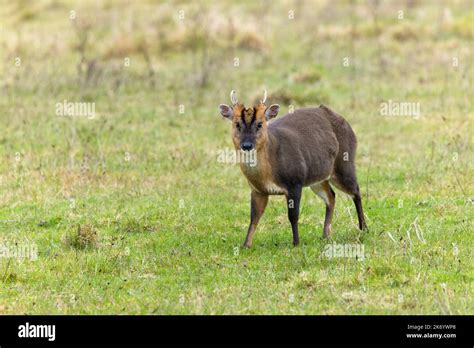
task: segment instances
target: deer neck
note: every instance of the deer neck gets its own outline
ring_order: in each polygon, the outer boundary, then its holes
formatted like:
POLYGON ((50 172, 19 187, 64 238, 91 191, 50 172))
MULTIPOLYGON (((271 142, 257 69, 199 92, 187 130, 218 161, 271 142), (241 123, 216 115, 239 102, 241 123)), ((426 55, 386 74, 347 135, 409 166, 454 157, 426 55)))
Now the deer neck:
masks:
POLYGON ((277 185, 272 169, 271 154, 276 145, 274 137, 270 134, 268 134, 268 140, 263 146, 256 151, 256 160, 253 166, 248 163, 241 163, 241 169, 246 178, 253 189, 261 193, 272 194, 284 194, 283 190, 277 185))

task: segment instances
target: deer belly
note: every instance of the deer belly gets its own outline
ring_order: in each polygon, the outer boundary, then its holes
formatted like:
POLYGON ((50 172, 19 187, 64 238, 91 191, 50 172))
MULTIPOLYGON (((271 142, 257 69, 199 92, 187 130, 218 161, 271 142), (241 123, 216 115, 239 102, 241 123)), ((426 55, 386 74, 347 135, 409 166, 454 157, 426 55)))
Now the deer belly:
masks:
POLYGON ((249 179, 248 181, 251 188, 256 191, 263 194, 274 195, 280 195, 287 194, 287 190, 271 181, 268 181, 264 183, 258 182, 260 183, 253 182, 249 179))

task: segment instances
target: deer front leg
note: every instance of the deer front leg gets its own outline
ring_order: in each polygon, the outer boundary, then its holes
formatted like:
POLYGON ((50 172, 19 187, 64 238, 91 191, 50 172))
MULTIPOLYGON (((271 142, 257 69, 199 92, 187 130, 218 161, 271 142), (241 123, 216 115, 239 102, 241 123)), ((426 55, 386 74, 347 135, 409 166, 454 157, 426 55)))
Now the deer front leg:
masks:
POLYGON ((288 217, 291 224, 293 236, 293 245, 298 247, 299 243, 298 225, 299 215, 299 209, 302 191, 302 186, 296 186, 289 190, 287 195, 288 217))
POLYGON ((259 221, 265 210, 266 206, 268 202, 268 195, 262 194, 252 190, 251 197, 251 219, 246 238, 243 246, 246 248, 250 248, 252 244, 252 239, 259 221))

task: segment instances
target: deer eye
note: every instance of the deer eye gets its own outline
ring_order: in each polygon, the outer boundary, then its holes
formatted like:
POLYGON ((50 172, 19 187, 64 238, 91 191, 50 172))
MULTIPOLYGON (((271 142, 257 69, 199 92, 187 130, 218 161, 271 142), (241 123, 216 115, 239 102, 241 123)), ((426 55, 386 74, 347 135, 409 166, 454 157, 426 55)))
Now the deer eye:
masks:
POLYGON ((257 129, 261 129, 263 125, 262 122, 259 122, 257 125, 257 129))
POLYGON ((235 125, 238 131, 239 130, 240 132, 241 128, 241 127, 240 123, 236 122, 238 123, 235 123, 235 125))

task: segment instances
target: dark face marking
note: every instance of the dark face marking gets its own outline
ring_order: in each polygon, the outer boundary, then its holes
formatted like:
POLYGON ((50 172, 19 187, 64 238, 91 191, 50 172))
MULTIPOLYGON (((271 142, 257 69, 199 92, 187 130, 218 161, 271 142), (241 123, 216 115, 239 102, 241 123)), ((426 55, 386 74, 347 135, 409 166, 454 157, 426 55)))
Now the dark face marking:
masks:
POLYGON ((260 149, 265 143, 267 138, 266 129, 266 121, 264 113, 265 109, 265 105, 260 104, 252 108, 246 108, 243 104, 239 104, 234 107, 233 128, 233 138, 236 148, 248 151, 255 149, 260 149))
POLYGON ((251 126, 255 119, 255 109, 251 108, 247 108, 242 110, 241 117, 242 120, 246 126, 251 126))
POLYGON ((249 151, 256 148, 257 142, 258 132, 261 131, 262 127, 261 123, 257 121, 255 108, 243 108, 239 117, 236 117, 236 128, 238 132, 238 136, 239 140, 240 148, 245 151, 249 151))

